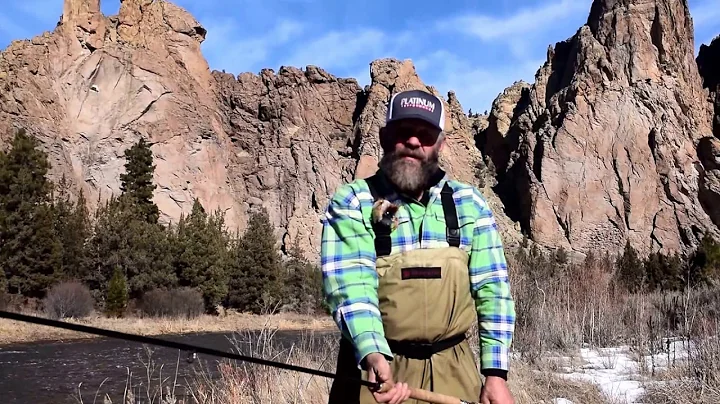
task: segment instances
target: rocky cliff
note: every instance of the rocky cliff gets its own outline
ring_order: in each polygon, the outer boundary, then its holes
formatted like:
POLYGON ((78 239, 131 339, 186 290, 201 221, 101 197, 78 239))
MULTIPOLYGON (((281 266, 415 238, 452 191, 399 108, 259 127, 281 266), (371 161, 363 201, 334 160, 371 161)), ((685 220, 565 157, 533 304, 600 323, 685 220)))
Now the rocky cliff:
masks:
POLYGON ((702 196, 702 165, 698 160, 698 151, 709 144, 711 111, 694 56, 693 28, 686 1, 678 0, 594 0, 586 23, 573 37, 550 48, 546 63, 538 70, 535 84, 516 83, 495 101, 488 129, 478 132, 478 142, 495 163, 499 183, 497 187, 512 219, 520 221, 525 232, 542 245, 577 249, 619 251, 628 240, 644 254, 654 249, 665 252, 690 250, 707 231, 717 234, 717 221, 711 221, 712 209, 720 200, 706 193, 702 196))
POLYGON ((701 44, 698 55, 696 60, 698 65, 699 72, 703 80, 703 87, 709 90, 709 101, 714 104, 713 132, 715 137, 720 138, 720 36, 717 36, 709 45, 701 44))
POLYGON ((720 226, 720 114, 720 35, 708 45, 701 45, 697 59, 698 68, 703 80, 703 87, 708 90, 708 100, 714 105, 713 130, 714 135, 701 139, 698 149, 698 156, 701 162, 700 191, 699 197, 701 202, 716 226, 720 226))
MULTIPOLYGON (((297 240, 315 260, 319 249, 320 216, 330 194, 343 182, 373 173, 381 154, 376 136, 391 92, 417 87, 441 96, 436 89, 421 82, 411 61, 377 60, 370 64, 371 84, 362 89, 353 78, 337 78, 318 67, 268 69, 236 76, 211 70, 199 50, 207 32, 187 11, 166 1, 122 0, 118 16, 102 16, 98 0, 66 0, 62 17, 54 31, 11 44, 0 57, 0 136, 7 138, 12 127, 24 127, 41 138, 51 158, 54 178, 64 173, 94 201, 119 191, 119 174, 124 171, 122 152, 142 136, 151 142, 156 164, 156 200, 166 222, 190 210, 194 196, 208 208, 225 210, 229 226, 243 230, 248 212, 256 206, 266 206, 284 246, 297 240)), ((716 232, 718 223, 716 170, 720 166, 718 142, 710 138, 712 108, 693 57, 692 23, 684 0, 595 0, 587 22, 573 37, 552 47, 535 83, 516 82, 497 98, 488 116, 468 116, 452 91, 446 97, 449 147, 442 157, 443 165, 454 177, 480 186, 495 210, 507 245, 519 242, 521 228, 541 245, 578 250, 621 249, 627 237, 639 249, 687 250, 706 231, 716 232)))
MULTIPOLYGON (((297 240, 310 257, 318 257, 321 215, 331 193, 342 183, 373 171, 379 154, 375 133, 385 114, 385 105, 391 88, 424 88, 438 92, 422 83, 410 61, 380 60, 371 63, 372 85, 362 90, 355 79, 336 78, 318 67, 265 69, 258 74, 244 73, 238 76, 210 70, 199 49, 207 32, 188 12, 166 1, 123 0, 118 16, 106 17, 100 13, 99 0, 66 0, 62 17, 55 30, 28 40, 14 41, 0 56, 0 86, 7 90, 0 95, 0 133, 7 139, 11 127, 24 127, 41 138, 51 158, 54 179, 65 173, 78 189, 83 188, 92 203, 119 192, 119 174, 124 171, 122 152, 142 136, 151 142, 156 164, 156 200, 165 221, 176 220, 182 212, 189 212, 195 196, 209 209, 225 210, 228 226, 243 230, 248 212, 256 206, 266 206, 284 246, 297 240)), ((443 158, 448 171, 462 179, 479 183, 476 167, 480 159, 467 118, 457 99, 451 93, 447 101, 450 150, 443 158)), ((503 214, 499 200, 490 195, 510 242, 518 239, 518 233, 503 214)))

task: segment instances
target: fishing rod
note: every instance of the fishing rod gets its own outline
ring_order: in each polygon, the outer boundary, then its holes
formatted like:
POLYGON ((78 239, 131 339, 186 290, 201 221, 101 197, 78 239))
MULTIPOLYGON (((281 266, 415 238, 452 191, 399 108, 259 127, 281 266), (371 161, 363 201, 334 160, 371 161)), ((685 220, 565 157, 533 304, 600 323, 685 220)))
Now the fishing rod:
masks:
MULTIPOLYGON (((340 378, 340 376, 332 373, 285 363, 272 361, 245 355, 238 354, 159 338, 126 333, 89 326, 0 310, 0 318, 30 323, 113 338, 176 349, 253 363, 334 379, 340 378)), ((441 394, 411 387, 411 398, 434 404, 477 404, 441 394)), ((379 383, 351 377, 345 376, 341 378, 360 384, 378 392, 386 392, 392 388, 393 383, 379 383)))

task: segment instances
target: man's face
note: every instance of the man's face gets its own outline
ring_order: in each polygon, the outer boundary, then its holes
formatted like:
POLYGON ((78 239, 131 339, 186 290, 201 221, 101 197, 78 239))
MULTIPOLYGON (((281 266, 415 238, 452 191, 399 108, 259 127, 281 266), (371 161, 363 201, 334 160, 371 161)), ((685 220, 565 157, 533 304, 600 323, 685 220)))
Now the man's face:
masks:
POLYGON ((404 193, 417 196, 425 187, 429 179, 438 169, 438 163, 439 153, 444 143, 444 139, 438 139, 442 131, 425 122, 417 119, 408 119, 389 123, 386 127, 381 129, 380 138, 384 154, 380 162, 380 167, 394 184, 404 193))

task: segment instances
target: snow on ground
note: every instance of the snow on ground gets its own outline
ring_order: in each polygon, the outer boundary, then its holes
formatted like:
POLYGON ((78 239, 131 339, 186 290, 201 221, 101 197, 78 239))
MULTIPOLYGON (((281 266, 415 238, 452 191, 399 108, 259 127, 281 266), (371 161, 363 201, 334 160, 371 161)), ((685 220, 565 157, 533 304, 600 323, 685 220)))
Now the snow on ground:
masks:
MULTIPOLYGON (((609 348, 582 348, 577 356, 559 356, 548 359, 557 364, 556 375, 574 380, 588 382, 599 386, 602 392, 611 399, 613 403, 629 403, 638 404, 644 390, 642 382, 650 380, 653 368, 658 372, 666 370, 669 363, 673 364, 687 357, 688 346, 682 341, 669 341, 669 348, 665 339, 662 351, 651 355, 641 355, 629 346, 624 346, 609 348), (641 365, 645 361, 645 368, 641 365)), ((558 397, 553 404, 573 404, 570 400, 558 397)))

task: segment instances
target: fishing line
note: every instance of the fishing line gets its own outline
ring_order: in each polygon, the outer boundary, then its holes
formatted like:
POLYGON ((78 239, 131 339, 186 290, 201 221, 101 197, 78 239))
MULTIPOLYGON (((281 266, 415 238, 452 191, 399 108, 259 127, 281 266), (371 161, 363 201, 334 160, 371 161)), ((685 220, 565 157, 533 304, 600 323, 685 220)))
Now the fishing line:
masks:
MULTIPOLYGON (((334 379, 340 378, 336 374, 309 368, 242 355, 184 343, 171 341, 158 338, 131 334, 94 327, 16 313, 0 310, 0 317, 8 319, 59 328, 140 343, 161 346, 186 351, 199 353, 279 368, 334 379)), ((376 389, 380 389, 380 383, 349 377, 342 378, 376 389)))

